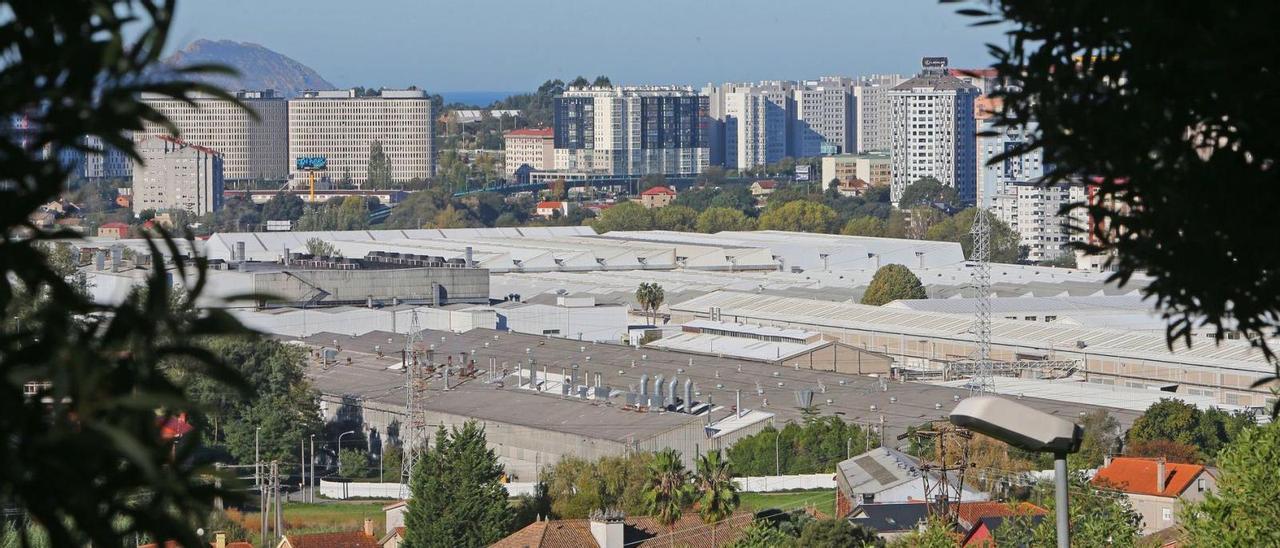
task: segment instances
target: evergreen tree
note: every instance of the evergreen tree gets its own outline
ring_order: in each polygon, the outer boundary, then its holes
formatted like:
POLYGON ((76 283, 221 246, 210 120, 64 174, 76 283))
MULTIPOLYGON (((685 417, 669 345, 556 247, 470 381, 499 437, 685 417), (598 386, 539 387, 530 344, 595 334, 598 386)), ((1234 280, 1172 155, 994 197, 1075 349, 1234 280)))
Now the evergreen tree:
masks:
POLYGON ((384 152, 381 142, 376 140, 371 142, 369 158, 367 169, 367 179, 364 188, 377 190, 390 188, 392 184, 392 175, 390 163, 384 152))
POLYGON ((488 545, 502 538, 507 532, 511 516, 507 507, 507 493, 500 482, 503 470, 492 450, 487 449, 484 429, 475 421, 468 421, 460 428, 456 427, 450 432, 442 426, 437 430, 434 447, 425 447, 415 466, 411 480, 412 496, 405 519, 406 534, 403 546, 410 548, 429 547, 476 547, 488 545))
POLYGON ((922 299, 927 298, 927 294, 920 280, 905 266, 898 264, 890 264, 882 267, 876 272, 861 300, 861 304, 880 306, 898 299, 922 299))

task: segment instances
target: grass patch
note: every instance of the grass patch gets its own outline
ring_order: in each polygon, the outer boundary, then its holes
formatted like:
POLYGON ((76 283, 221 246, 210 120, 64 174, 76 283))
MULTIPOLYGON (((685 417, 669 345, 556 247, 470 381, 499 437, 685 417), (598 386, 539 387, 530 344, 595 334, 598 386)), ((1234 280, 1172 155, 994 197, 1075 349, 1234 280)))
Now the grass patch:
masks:
MULTIPOLYGON (((364 518, 373 519, 376 531, 380 537, 385 531, 385 515, 382 508, 393 501, 379 501, 375 502, 362 501, 358 502, 301 503, 286 503, 282 505, 286 531, 306 532, 357 531, 363 528, 364 518)), ((238 514, 227 513, 238 521, 249 531, 255 534, 259 531, 261 518, 257 512, 238 514)))
POLYGON ((781 509, 785 510, 812 506, 829 516, 834 516, 835 496, 835 489, 819 489, 817 490, 791 491, 767 493, 739 493, 740 504, 742 508, 758 512, 769 509, 781 509))

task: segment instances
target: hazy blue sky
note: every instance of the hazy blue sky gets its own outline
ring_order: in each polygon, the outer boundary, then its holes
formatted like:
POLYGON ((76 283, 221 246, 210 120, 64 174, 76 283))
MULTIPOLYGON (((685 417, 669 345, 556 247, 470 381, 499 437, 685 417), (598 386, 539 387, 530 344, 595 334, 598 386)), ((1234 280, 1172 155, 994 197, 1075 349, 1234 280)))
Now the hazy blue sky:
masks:
POLYGON ((187 0, 179 3, 173 38, 176 45, 202 38, 255 42, 299 60, 338 86, 366 85, 396 87, 416 84, 432 91, 483 90, 531 90, 548 78, 607 75, 616 83, 683 83, 812 78, 826 74, 852 75, 875 72, 915 72, 921 56, 949 55, 953 66, 985 66, 988 59, 984 43, 1002 38, 993 27, 974 29, 953 8, 929 0, 405 0, 187 0))

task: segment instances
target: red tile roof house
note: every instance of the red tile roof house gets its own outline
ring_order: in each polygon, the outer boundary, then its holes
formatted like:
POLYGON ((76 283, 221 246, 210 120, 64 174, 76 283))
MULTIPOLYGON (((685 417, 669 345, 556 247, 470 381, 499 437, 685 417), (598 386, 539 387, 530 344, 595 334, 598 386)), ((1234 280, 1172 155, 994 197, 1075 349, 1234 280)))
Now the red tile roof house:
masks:
POLYGON ((1005 519, 1014 516, 1030 516, 1032 523, 1038 523, 1048 515, 1047 509, 1027 502, 1013 504, 991 501, 961 503, 957 509, 958 525, 966 533, 960 546, 990 548, 995 546, 993 532, 1003 524, 1005 519))
POLYGON ((651 209, 664 207, 668 205, 675 199, 676 193, 673 189, 663 186, 655 186, 640 193, 639 200, 640 204, 646 208, 651 209))
POLYGON ((713 528, 704 523, 696 512, 688 512, 670 528, 661 524, 654 518, 646 516, 626 517, 619 513, 594 513, 590 519, 573 519, 542 521, 535 522, 493 544, 492 548, 623 548, 679 546, 693 548, 714 548, 730 545, 741 536, 743 530, 755 518, 752 512, 739 511, 713 528))
POLYGON ((550 218, 554 216, 556 210, 558 210, 562 216, 567 215, 570 207, 570 203, 563 201, 542 201, 537 204, 535 210, 535 214, 541 217, 550 218))
POLYGON ((101 225, 98 229, 97 233, 98 237, 117 239, 123 239, 128 237, 129 231, 129 225, 121 222, 109 222, 101 225))
POLYGON ((777 180, 760 180, 753 183, 750 188, 752 195, 758 197, 770 194, 776 190, 778 185, 777 180))
POLYGON ((1216 479, 1210 470, 1202 465, 1165 462, 1163 458, 1156 459, 1125 457, 1114 457, 1098 470, 1090 482, 1097 487, 1120 491, 1126 494, 1135 510, 1142 515, 1143 520, 1141 534, 1147 535, 1178 524, 1177 515, 1182 503, 1202 501, 1206 493, 1216 491, 1216 479))

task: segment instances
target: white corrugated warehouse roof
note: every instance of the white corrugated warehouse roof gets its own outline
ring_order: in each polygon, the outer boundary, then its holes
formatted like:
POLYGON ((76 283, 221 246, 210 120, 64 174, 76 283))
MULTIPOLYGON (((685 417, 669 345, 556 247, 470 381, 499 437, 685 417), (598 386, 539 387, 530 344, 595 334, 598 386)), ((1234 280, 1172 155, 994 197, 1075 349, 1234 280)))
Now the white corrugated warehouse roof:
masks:
MULTIPOLYGON (((920 312, 848 303, 721 291, 672 305, 672 310, 703 314, 711 307, 719 307, 722 315, 791 322, 818 328, 823 326, 895 333, 911 336, 950 338, 957 340, 971 340, 972 319, 961 315, 920 312)), ((1164 337, 1158 334, 1094 328, 1065 327, 1057 324, 1001 320, 992 320, 992 342, 996 344, 1076 351, 1077 341, 1086 343, 1085 351, 1092 355, 1109 355, 1232 369, 1254 373, 1273 372, 1273 368, 1258 350, 1245 341, 1226 340, 1217 345, 1207 340, 1189 349, 1180 345, 1171 353, 1164 337)))
POLYGON ((670 350, 761 361, 776 361, 788 359, 793 356, 816 349, 831 343, 822 341, 807 344, 767 341, 738 337, 691 333, 682 333, 672 336, 666 337, 650 342, 646 346, 670 350))
MULTIPOLYGON (((1193 395, 1156 390, 1090 383, 1077 378, 1054 380, 1015 378, 997 376, 993 380, 993 391, 998 394, 1019 397, 1027 397, 1061 401, 1070 401, 1082 404, 1132 410, 1142 412, 1161 399, 1176 399, 1203 409, 1214 407, 1232 411, 1245 409, 1243 407, 1220 404, 1214 397, 1193 395)), ((952 387, 966 387, 970 380, 963 379, 952 381, 934 382, 929 384, 952 387)))

